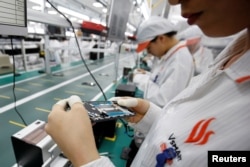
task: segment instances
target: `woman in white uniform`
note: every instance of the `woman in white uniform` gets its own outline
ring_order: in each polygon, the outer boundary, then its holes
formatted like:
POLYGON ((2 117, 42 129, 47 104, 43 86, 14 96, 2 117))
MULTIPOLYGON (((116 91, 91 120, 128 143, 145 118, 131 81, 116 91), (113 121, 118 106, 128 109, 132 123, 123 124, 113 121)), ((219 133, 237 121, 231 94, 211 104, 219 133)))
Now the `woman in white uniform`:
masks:
POLYGON ((175 36, 177 32, 175 26, 168 20, 162 17, 156 16, 152 16, 145 21, 139 26, 137 36, 138 45, 137 52, 143 51, 146 48, 148 53, 154 56, 153 64, 150 72, 141 72, 141 70, 135 73, 133 78, 133 82, 136 83, 137 87, 144 92, 144 99, 149 100, 160 107, 162 107, 185 88, 187 87, 190 81, 194 74, 194 65, 192 56, 187 47, 185 42, 180 42, 175 36))
MULTIPOLYGON (((131 98, 118 100, 118 103, 126 106, 130 106, 136 112, 135 116, 127 120, 134 123, 134 127, 147 134, 147 136, 140 148, 131 166, 136 167, 149 166, 164 166, 181 167, 185 166, 190 167, 204 167, 208 166, 208 151, 211 150, 217 151, 224 150, 232 151, 237 150, 250 150, 250 132, 248 128, 250 124, 249 100, 250 94, 250 1, 246 0, 219 0, 215 1, 207 0, 168 0, 173 4, 181 3, 182 16, 186 18, 189 24, 197 24, 206 35, 215 37, 231 35, 240 32, 239 37, 230 44, 221 54, 217 56, 213 67, 208 71, 196 77, 194 82, 180 94, 165 106, 163 110, 159 108, 154 104, 141 99, 131 98)), ((99 156, 95 144, 91 126, 86 110, 83 107, 80 98, 72 97, 54 105, 53 109, 49 116, 46 130, 54 139, 65 154, 73 162, 74 166, 114 166, 108 158, 99 156), (71 111, 65 112, 64 109, 65 101, 71 105, 71 111)), ((241 161, 244 166, 244 161, 249 162, 245 155, 243 156, 234 154, 233 157, 219 157, 215 155, 214 161, 230 159, 227 166, 235 166, 241 161), (230 163, 234 160, 238 162, 230 163)))

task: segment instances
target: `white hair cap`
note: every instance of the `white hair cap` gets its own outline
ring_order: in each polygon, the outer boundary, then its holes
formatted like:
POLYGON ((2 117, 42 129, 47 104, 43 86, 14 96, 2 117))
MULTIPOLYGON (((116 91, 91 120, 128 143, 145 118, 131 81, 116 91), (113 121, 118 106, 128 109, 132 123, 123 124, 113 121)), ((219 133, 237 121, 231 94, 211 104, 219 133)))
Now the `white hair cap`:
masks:
POLYGON ((146 48, 145 45, 141 48, 139 48, 141 43, 142 44, 147 43, 156 37, 156 36, 165 34, 170 32, 177 31, 177 29, 173 23, 169 20, 165 18, 158 16, 152 16, 148 19, 146 20, 142 23, 140 25, 137 32, 137 41, 139 44, 138 49, 137 47, 137 52, 139 52, 146 48))

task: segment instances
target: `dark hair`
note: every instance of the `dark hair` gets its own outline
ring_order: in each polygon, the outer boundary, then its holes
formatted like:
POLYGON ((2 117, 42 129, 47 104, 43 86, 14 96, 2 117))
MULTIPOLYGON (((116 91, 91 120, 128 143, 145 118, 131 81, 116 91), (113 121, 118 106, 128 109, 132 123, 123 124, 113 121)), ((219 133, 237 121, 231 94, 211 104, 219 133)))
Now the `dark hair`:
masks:
POLYGON ((163 34, 166 36, 171 37, 177 34, 177 31, 173 31, 163 34))
MULTIPOLYGON (((177 31, 173 31, 163 34, 164 35, 171 38, 172 37, 177 34, 177 31)), ((157 36, 150 41, 151 42, 155 42, 157 40, 158 36, 157 36)))

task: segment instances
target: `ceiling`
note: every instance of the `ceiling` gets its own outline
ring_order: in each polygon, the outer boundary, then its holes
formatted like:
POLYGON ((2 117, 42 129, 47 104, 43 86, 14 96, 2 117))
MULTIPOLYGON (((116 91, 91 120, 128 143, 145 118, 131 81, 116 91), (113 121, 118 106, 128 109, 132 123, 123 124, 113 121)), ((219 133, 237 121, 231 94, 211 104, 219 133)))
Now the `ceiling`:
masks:
MULTIPOLYGON (((107 13, 109 12, 103 12, 103 9, 109 10, 110 2, 111 4, 112 0, 48 0, 57 7, 65 8, 89 17, 90 20, 94 22, 98 22, 102 24, 105 24, 107 20, 107 13), (101 7, 97 7, 93 6, 93 3, 97 1, 104 5, 101 7)), ((129 15, 128 23, 134 27, 134 31, 142 21, 150 15, 158 15, 163 16, 167 18, 170 10, 170 7, 168 3, 168 0, 130 0, 132 5, 130 14, 129 15)), ((32 9, 39 4, 43 4, 43 0, 27 0, 28 4, 27 2, 28 9, 32 9)), ((45 12, 54 10, 54 9, 49 7, 45 7, 45 12)), ((84 18, 78 18, 78 22, 81 23, 83 19, 84 18)), ((127 2, 129 1, 129 0, 123 0, 127 2)))

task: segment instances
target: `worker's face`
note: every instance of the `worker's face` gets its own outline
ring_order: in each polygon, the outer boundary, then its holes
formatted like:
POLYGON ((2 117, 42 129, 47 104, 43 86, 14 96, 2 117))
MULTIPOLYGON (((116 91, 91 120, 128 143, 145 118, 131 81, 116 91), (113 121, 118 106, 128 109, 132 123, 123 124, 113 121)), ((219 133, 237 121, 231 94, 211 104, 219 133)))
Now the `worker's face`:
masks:
POLYGON ((169 37, 168 37, 164 35, 160 35, 158 36, 154 39, 151 41, 150 42, 148 46, 147 47, 147 52, 151 54, 156 57, 160 58, 165 54, 167 50, 169 50, 171 46, 170 47, 169 37))
POLYGON ((245 28, 250 28, 250 0, 215 0, 217 1, 209 0, 169 0, 169 4, 175 4, 180 3, 182 11, 182 16, 186 18, 189 24, 197 24, 207 36, 225 36, 234 34, 245 28))

